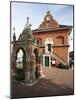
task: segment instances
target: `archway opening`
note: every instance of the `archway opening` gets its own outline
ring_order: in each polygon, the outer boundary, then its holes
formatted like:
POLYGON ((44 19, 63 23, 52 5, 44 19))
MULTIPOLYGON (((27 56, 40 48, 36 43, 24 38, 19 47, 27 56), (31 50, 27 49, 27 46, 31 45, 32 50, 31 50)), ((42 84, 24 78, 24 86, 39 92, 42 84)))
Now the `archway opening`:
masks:
POLYGON ((18 48, 20 49, 17 49, 16 56, 16 80, 19 80, 20 81, 25 79, 25 70, 24 72, 25 67, 25 63, 26 59, 24 50, 22 48, 18 48))
POLYGON ((22 69, 23 67, 23 56, 24 54, 22 50, 20 49, 17 54, 16 65, 16 66, 18 69, 22 69))

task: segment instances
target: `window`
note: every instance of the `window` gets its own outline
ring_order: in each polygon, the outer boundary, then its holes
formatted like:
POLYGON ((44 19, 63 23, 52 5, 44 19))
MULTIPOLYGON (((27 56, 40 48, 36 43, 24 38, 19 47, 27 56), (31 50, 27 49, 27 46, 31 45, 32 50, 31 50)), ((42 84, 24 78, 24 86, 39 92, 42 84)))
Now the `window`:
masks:
POLYGON ((60 36, 57 37, 57 45, 63 45, 64 43, 64 37, 60 35, 60 36))
POLYGON ((42 39, 40 38, 37 39, 37 44, 40 45, 42 45, 42 39))
POLYGON ((51 44, 47 44, 48 46, 48 51, 51 51, 51 44))

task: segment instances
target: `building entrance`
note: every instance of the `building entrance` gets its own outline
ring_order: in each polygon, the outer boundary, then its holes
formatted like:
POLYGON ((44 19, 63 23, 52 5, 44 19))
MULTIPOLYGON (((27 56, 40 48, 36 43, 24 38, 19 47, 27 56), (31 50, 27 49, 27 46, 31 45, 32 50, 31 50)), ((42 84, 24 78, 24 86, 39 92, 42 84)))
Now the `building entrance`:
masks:
POLYGON ((49 57, 45 56, 45 67, 49 67, 49 57))

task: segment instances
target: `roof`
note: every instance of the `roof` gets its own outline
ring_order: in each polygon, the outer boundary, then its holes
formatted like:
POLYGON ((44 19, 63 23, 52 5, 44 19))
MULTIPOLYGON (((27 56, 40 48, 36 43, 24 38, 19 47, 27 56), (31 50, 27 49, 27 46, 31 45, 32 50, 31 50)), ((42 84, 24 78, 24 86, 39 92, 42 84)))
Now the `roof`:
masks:
POLYGON ((59 25, 59 27, 52 28, 51 26, 51 28, 47 28, 37 29, 32 30, 33 33, 36 34, 34 33, 45 32, 49 31, 47 32, 56 31, 69 29, 72 30, 72 26, 64 25, 59 25))
POLYGON ((60 25, 53 17, 50 12, 51 11, 47 11, 47 12, 42 22, 39 26, 38 29, 33 30, 31 31, 35 34, 36 33, 47 32, 56 31, 65 30, 69 29, 69 35, 71 33, 72 27, 73 26, 65 25, 60 25))

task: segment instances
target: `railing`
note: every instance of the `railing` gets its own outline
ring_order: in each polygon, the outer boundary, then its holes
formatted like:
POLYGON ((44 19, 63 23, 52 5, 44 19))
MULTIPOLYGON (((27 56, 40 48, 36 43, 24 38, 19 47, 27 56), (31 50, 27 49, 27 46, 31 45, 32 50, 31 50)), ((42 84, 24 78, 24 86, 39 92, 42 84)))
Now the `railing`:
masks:
POLYGON ((68 62, 66 61, 61 57, 54 52, 52 52, 52 57, 53 57, 59 61, 61 63, 65 65, 68 65, 68 62))

